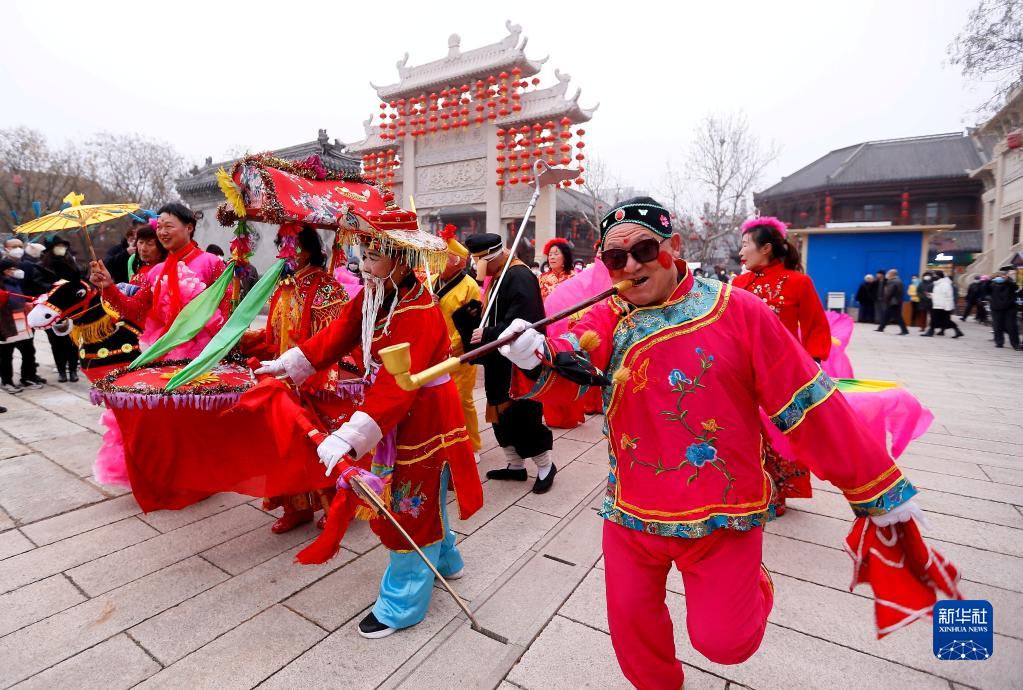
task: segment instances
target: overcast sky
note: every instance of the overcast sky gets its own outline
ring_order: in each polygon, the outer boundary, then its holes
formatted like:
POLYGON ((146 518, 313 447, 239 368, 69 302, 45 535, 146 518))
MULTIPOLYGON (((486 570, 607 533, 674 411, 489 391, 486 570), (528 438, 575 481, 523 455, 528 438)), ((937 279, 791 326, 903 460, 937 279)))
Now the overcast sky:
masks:
POLYGON ((0 127, 26 125, 43 131, 53 142, 88 138, 94 131, 137 132, 169 142, 194 163, 244 150, 258 151, 312 140, 320 127, 345 142, 363 138, 362 122, 378 103, 369 81, 382 85, 397 81, 395 63, 407 50, 411 66, 445 56, 449 34, 460 33, 463 51, 502 39, 506 18, 522 26, 529 57, 551 56, 541 76, 549 85, 555 67, 570 74, 584 106, 601 103, 587 134, 587 152, 600 154, 628 185, 658 191, 667 160, 681 161, 696 122, 709 114, 744 110, 756 134, 778 145, 781 154, 760 185, 761 189, 835 148, 869 140, 958 131, 974 123, 973 108, 987 93, 964 82, 955 68, 945 65, 945 47, 964 24, 976 0, 929 0, 835 2, 816 0, 591 3, 585 2, 293 2, 61 2, 32 0, 1 3, 0 127))

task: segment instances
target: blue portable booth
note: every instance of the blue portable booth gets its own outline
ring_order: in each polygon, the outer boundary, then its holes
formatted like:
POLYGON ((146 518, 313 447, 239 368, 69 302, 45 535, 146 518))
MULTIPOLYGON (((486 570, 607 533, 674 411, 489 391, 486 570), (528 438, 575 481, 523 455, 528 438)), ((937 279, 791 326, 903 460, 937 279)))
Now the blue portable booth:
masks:
POLYGON ((855 294, 865 275, 895 268, 908 288, 910 276, 923 274, 927 263, 927 249, 930 236, 934 233, 953 229, 954 225, 913 225, 891 226, 850 225, 850 226, 798 229, 789 230, 791 235, 800 238, 804 266, 807 273, 812 279, 823 304, 828 308, 828 293, 843 293, 845 310, 852 306, 855 294))

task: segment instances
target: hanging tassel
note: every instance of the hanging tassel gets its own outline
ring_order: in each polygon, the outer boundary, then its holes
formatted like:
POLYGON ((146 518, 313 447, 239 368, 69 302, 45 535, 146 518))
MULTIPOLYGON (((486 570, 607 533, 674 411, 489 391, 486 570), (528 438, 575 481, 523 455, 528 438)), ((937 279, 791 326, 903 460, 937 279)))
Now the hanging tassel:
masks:
POLYGON ((322 564, 334 557, 340 549, 340 545, 354 515, 356 498, 347 491, 339 490, 335 495, 331 503, 324 529, 314 542, 301 551, 296 556, 296 562, 306 565, 322 564))
POLYGON ((601 343, 601 339, 598 333, 592 330, 587 330, 582 335, 579 340, 580 349, 586 352, 591 353, 599 347, 601 343))

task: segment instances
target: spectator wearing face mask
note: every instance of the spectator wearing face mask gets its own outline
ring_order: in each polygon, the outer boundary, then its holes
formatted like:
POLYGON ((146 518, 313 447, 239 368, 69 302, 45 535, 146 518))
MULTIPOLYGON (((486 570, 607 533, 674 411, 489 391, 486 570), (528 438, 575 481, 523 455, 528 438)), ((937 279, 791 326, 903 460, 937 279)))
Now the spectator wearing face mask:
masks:
MULTIPOLYGON (((44 291, 51 289, 55 283, 61 280, 76 283, 81 279, 81 274, 69 251, 70 244, 62 238, 51 238, 39 261, 37 281, 45 285, 44 291)), ((69 381, 73 383, 78 381, 78 370, 79 360, 78 349, 71 339, 69 334, 59 335, 52 329, 45 329, 58 373, 58 381, 62 383, 69 381)))
POLYGON ((21 393, 24 388, 40 388, 46 381, 38 377, 34 344, 32 338, 33 334, 27 323, 22 284, 24 272, 10 256, 0 259, 0 344, 0 388, 11 394, 21 393), (20 386, 15 383, 13 377, 13 353, 16 348, 21 354, 21 375, 20 386))

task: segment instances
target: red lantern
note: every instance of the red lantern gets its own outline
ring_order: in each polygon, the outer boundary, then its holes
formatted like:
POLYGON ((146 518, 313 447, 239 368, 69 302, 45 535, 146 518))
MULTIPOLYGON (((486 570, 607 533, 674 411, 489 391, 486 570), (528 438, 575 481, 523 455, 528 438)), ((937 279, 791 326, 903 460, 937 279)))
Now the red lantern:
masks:
POLYGON ((571 163, 571 158, 567 156, 564 156, 560 158, 560 164, 563 165, 567 165, 571 163))
POLYGON ((577 161, 581 161, 585 159, 585 156, 582 154, 580 153, 576 155, 575 158, 577 161))
POLYGON ((527 163, 523 163, 519 166, 519 170, 523 172, 528 172, 532 169, 530 163, 526 162, 527 163))
POLYGON ((585 148, 585 143, 581 141, 580 141, 575 144, 576 148, 581 150, 581 149, 585 148))
POLYGON ((540 83, 540 79, 537 77, 533 77, 531 81, 531 82, 534 87, 538 85, 540 83))
POLYGON ((508 178, 508 180, 507 180, 509 184, 514 185, 518 184, 518 180, 519 181, 517 176, 513 176, 508 178))
POLYGON ((575 184, 578 186, 582 186, 584 183, 584 178, 580 177, 574 180, 575 184))
POLYGON ((505 168, 503 167, 497 167, 495 170, 498 175, 501 176, 505 172, 505 168))
POLYGON ((505 180, 500 178, 496 180, 496 185, 500 187, 504 186, 505 182, 505 180))

